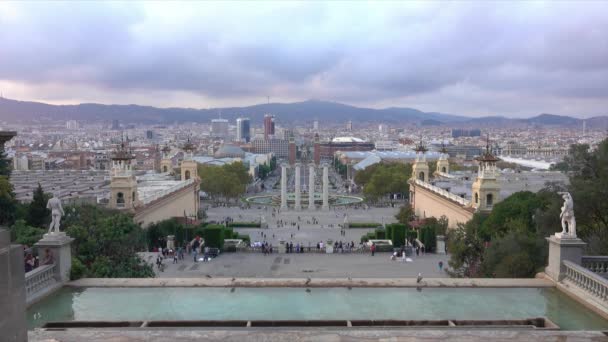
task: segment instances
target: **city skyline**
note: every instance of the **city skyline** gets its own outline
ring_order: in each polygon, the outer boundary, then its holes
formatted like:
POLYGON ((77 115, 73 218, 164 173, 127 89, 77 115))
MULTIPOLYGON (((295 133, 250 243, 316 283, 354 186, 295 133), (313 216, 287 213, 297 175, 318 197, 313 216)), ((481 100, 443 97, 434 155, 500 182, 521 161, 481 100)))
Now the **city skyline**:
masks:
POLYGON ((0 21, 6 29, 0 38, 3 49, 3 62, 0 68, 0 90, 5 97, 57 104, 94 103, 151 105, 161 107, 189 107, 202 108, 247 105, 266 102, 294 102, 314 98, 372 108, 401 107, 471 116, 501 115, 524 118, 540 112, 581 117, 605 115, 608 64, 608 5, 599 2, 453 3, 389 3, 378 5, 359 3, 190 3, 186 6, 157 3, 30 3, 3 2, 0 6, 0 21))

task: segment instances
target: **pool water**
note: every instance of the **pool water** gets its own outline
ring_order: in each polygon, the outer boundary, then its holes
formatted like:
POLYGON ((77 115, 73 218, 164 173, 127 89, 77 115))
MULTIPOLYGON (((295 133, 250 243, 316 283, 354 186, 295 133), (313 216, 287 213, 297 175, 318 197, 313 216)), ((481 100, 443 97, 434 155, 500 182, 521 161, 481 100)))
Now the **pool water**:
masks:
POLYGON ((30 307, 27 312, 29 329, 38 327, 49 321, 96 320, 293 320, 353 319, 403 319, 420 320, 453 319, 519 319, 546 316, 565 330, 599 330, 608 329, 608 322, 557 290, 549 288, 425 288, 419 291, 413 288, 313 288, 308 292, 303 288, 236 288, 233 293, 229 288, 65 288, 52 296, 30 307))

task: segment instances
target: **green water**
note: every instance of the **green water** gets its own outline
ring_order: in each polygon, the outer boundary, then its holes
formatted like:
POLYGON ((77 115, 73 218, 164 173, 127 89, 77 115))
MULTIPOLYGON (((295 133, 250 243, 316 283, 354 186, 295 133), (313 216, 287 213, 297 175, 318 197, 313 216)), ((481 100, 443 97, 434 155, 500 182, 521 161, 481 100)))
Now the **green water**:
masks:
POLYGON ((546 316, 565 330, 593 330, 608 329, 608 322, 573 300, 553 289, 523 288, 440 288, 426 288, 421 290, 396 288, 312 288, 309 294, 302 288, 236 288, 233 294, 229 288, 94 288, 74 289, 64 288, 59 292, 27 309, 29 329, 43 325, 47 321, 93 320, 247 320, 261 319, 274 320, 297 319, 412 319, 416 320, 437 319, 517 319, 546 316))

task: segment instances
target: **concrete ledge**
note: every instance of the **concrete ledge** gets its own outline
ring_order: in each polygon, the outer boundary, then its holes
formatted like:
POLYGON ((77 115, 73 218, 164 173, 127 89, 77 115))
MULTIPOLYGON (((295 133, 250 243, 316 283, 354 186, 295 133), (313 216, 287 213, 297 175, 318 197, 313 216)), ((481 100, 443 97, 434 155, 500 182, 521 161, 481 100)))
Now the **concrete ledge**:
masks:
POLYGON ((179 278, 83 278, 66 284, 66 286, 79 287, 405 287, 414 288, 418 287, 437 288, 540 288, 556 287, 553 282, 546 279, 530 278, 516 279, 512 278, 496 279, 470 278, 433 278, 425 279, 419 284, 415 278, 390 278, 384 279, 354 278, 350 279, 346 278, 305 278, 179 278))
POLYGON ((348 341, 453 341, 479 342, 484 341, 534 341, 538 342, 549 341, 606 341, 606 335, 599 331, 547 331, 511 329, 507 330, 493 329, 448 329, 439 330, 435 329, 394 329, 346 328, 340 329, 315 327, 298 329, 262 328, 193 329, 184 328, 176 329, 149 329, 144 331, 124 329, 69 329, 61 331, 47 331, 39 329, 29 332, 29 342, 56 341, 68 342, 149 341, 220 341, 224 342, 235 341, 348 341))

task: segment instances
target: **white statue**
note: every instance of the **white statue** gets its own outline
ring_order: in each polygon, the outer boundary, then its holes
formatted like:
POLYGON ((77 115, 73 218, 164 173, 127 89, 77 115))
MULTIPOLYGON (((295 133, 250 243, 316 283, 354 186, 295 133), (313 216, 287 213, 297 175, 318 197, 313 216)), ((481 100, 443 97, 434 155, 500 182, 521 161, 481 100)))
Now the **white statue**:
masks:
POLYGON ((564 199, 564 203, 561 209, 560 217, 562 226, 562 233, 556 233, 556 236, 560 238, 576 238, 576 222, 574 214, 573 205, 573 200, 569 192, 559 192, 563 199, 564 199))
POLYGON ((61 204, 61 200, 57 196, 55 193, 52 198, 48 200, 47 205, 47 209, 51 209, 52 220, 50 224, 48 233, 53 234, 60 232, 60 225, 61 217, 65 214, 61 204))

